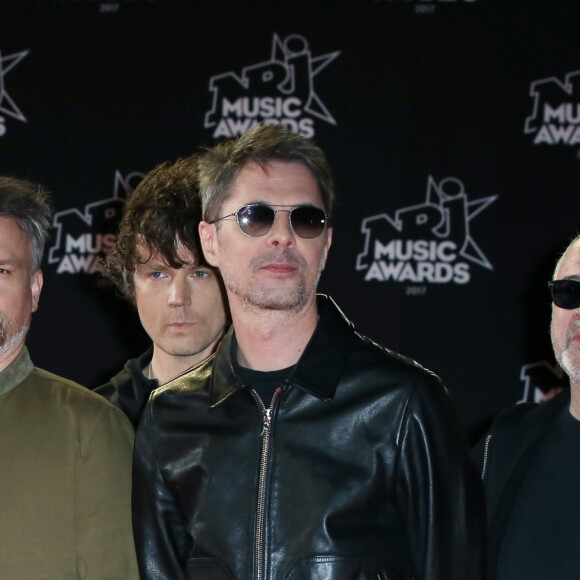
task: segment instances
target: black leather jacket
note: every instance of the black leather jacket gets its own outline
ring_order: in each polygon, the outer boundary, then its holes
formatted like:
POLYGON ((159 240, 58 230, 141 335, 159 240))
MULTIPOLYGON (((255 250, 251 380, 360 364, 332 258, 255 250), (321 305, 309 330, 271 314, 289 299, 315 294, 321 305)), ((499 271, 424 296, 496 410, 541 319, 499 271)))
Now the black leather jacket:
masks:
POLYGON ((473 455, 480 467, 487 506, 488 532, 487 559, 487 578, 493 580, 497 579, 497 566, 504 535, 517 497, 528 470, 546 437, 555 424, 562 410, 570 405, 570 391, 566 389, 551 400, 540 404, 534 403, 518 404, 500 413, 474 450, 473 455))
POLYGON ((480 478, 467 457, 446 392, 437 377, 412 361, 388 351, 355 332, 351 324, 329 298, 319 297, 319 322, 312 339, 267 413, 250 389, 235 376, 232 364, 232 330, 226 335, 215 356, 197 369, 154 391, 143 416, 136 443, 134 483, 134 525, 142 578, 156 579, 249 580, 402 580, 479 580, 483 573, 484 511, 480 478))
POLYGON ((140 417, 151 391, 158 387, 160 383, 155 379, 148 379, 143 374, 143 369, 150 363, 153 353, 153 347, 151 347, 138 358, 128 360, 121 371, 111 378, 109 382, 93 389, 97 393, 104 397, 124 412, 131 422, 134 429, 138 426, 140 417))

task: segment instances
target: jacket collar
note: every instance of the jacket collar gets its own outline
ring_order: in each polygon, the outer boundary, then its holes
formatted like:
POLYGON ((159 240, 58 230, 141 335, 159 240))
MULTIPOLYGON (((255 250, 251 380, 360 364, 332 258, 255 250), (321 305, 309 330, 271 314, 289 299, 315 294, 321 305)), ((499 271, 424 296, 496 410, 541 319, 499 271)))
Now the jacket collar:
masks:
MULTIPOLYGON (((300 389, 323 400, 329 400, 333 398, 345 365, 351 341, 354 336, 354 327, 330 297, 318 294, 317 301, 319 318, 315 331, 287 381, 289 385, 300 389)), ((219 405, 237 391, 245 386, 240 377, 236 375, 232 361, 237 354, 237 346, 235 338, 235 332, 232 326, 219 345, 209 385, 210 403, 212 407, 219 405)))
POLYGON ((31 373, 34 368, 34 366, 31 360, 26 346, 24 346, 18 355, 4 370, 0 372, 0 396, 11 390, 19 384, 31 373))

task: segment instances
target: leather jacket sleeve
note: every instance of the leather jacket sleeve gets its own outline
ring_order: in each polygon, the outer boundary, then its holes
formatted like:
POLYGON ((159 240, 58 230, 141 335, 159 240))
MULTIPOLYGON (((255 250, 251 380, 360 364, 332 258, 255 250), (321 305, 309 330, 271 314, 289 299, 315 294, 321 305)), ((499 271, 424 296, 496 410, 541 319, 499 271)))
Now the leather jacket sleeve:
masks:
POLYGON ((150 409, 148 406, 142 417, 142 421, 136 438, 133 469, 133 526, 141 579, 153 579, 158 580, 162 578, 177 580, 183 579, 187 556, 191 548, 188 542, 189 537, 185 528, 182 515, 175 502, 172 494, 163 478, 157 459, 155 438, 150 416, 150 409))
POLYGON ((414 568, 412 576, 418 580, 476 580, 484 577, 485 518, 483 492, 480 478, 475 467, 471 462, 461 439, 449 398, 440 384, 433 384, 431 388, 417 388, 411 395, 401 427, 399 446, 398 488, 399 506, 405 506, 407 531, 414 568))

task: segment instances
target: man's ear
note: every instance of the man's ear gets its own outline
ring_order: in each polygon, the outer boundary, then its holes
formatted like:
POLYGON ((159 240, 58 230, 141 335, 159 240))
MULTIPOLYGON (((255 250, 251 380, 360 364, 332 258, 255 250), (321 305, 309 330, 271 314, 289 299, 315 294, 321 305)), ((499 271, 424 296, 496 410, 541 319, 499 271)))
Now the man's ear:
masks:
POLYGON ((43 283, 43 275, 41 270, 39 268, 33 275, 31 283, 31 312, 35 312, 38 308, 39 300, 43 283))
POLYGON ((205 259, 211 266, 220 267, 217 258, 217 229, 216 224, 212 224, 204 221, 199 222, 199 230, 200 240, 205 259))

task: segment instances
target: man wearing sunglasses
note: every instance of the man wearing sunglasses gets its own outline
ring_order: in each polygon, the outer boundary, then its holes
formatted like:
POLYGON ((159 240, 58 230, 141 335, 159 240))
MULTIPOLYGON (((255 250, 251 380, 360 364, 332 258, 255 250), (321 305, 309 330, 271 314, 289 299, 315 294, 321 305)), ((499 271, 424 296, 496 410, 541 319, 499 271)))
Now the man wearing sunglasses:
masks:
POLYGON ((483 497, 477 471, 469 464, 446 393, 438 378, 412 361, 383 348, 357 333, 330 297, 315 294, 332 240, 333 183, 324 153, 310 141, 279 126, 258 126, 236 141, 228 141, 207 152, 200 160, 200 179, 205 221, 200 224, 201 243, 208 262, 221 270, 229 299, 233 323, 212 360, 151 394, 137 437, 134 478, 134 524, 142 578, 266 580, 331 580, 375 578, 430 580, 479 580, 482 576, 483 497))
POLYGON ((548 282, 552 300, 551 337, 556 360, 569 378, 570 387, 545 403, 520 404, 499 414, 475 451, 481 467, 488 512, 488 578, 501 580, 577 579, 580 566, 579 540, 580 500, 580 465, 576 458, 580 451, 580 237, 576 237, 557 262, 552 282, 548 282))

